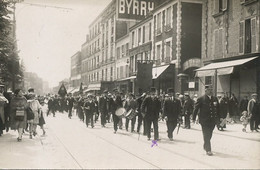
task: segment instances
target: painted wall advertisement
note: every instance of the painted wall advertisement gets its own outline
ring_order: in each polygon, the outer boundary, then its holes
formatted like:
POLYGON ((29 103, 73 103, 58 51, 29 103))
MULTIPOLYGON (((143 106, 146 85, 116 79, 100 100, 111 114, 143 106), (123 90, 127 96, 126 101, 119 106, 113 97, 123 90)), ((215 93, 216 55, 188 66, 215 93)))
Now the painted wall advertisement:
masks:
POLYGON ((124 19, 135 20, 133 19, 141 20, 145 18, 145 16, 147 16, 149 12, 156 8, 158 5, 162 3, 162 0, 117 0, 117 18, 126 20, 124 19))

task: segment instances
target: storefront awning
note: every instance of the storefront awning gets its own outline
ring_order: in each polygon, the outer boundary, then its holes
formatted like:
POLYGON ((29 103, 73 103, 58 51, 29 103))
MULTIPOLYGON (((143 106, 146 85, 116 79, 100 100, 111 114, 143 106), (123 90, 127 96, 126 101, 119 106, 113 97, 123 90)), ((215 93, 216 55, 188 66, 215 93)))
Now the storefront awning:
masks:
POLYGON ((196 77, 199 77, 212 76, 216 73, 214 72, 217 71, 217 75, 227 75, 233 73, 234 67, 237 66, 242 65, 248 62, 257 58, 258 57, 250 57, 252 58, 241 59, 229 61, 219 62, 209 64, 196 70, 196 77))
POLYGON ((73 89, 70 93, 73 93, 71 94, 78 92, 79 90, 79 88, 77 88, 73 89))
POLYGON ((170 66, 168 65, 163 65, 165 66, 155 67, 152 69, 152 77, 153 75, 152 79, 156 79, 170 66))
POLYGON ((101 83, 98 83, 94 84, 89 84, 87 89, 83 91, 86 92, 97 90, 100 90, 101 86, 101 83))
POLYGON ((122 81, 134 79, 137 77, 135 76, 131 76, 123 79, 121 79, 117 81, 122 81))
POLYGON ((71 93, 75 88, 71 87, 67 90, 67 93, 71 93))

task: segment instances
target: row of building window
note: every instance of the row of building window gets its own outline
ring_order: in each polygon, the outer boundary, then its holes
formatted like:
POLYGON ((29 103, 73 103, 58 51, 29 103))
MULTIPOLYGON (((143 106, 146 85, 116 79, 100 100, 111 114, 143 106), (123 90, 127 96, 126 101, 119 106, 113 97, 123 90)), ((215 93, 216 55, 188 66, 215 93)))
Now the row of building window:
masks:
POLYGON ((113 67, 110 67, 110 71, 108 71, 108 68, 104 69, 103 69, 99 72, 95 72, 87 75, 83 75, 82 78, 82 79, 84 83, 85 84, 93 82, 104 81, 113 81, 114 79, 113 71, 113 67))
POLYGON ((131 41, 132 47, 133 48, 140 45, 145 43, 151 41, 152 37, 152 26, 151 21, 148 26, 148 29, 145 25, 139 28, 137 29, 139 30, 132 31, 131 41))
POLYGON ((116 58, 119 59, 124 57, 128 55, 129 53, 129 44, 127 43, 121 46, 122 47, 117 47, 117 49, 116 58))

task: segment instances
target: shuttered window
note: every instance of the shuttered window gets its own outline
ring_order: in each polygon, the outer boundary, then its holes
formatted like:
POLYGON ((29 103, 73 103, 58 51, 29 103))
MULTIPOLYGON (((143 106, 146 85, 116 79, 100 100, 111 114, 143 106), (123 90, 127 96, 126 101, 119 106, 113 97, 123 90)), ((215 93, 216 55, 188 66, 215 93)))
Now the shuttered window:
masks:
POLYGON ((256 41, 256 18, 252 18, 251 21, 251 52, 256 52, 256 44, 257 46, 256 41))
POLYGON ((214 0, 214 14, 218 14, 220 12, 219 9, 220 9, 219 4, 219 0, 214 0))
POLYGON ((214 0, 214 14, 212 15, 218 14, 223 11, 226 11, 228 6, 228 0, 214 0))
POLYGON ((244 36, 245 32, 244 34, 244 28, 245 22, 243 21, 242 20, 239 24, 239 53, 244 53, 244 36))
POLYGON ((227 10, 227 6, 228 2, 227 1, 229 0, 222 0, 222 9, 220 10, 225 11, 227 10))

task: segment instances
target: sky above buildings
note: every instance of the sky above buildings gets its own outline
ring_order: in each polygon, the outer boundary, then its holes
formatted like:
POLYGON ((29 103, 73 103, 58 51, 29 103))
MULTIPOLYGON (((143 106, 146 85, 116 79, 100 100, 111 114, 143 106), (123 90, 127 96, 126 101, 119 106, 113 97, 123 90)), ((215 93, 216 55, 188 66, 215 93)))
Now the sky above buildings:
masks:
POLYGON ((70 76, 70 57, 81 49, 81 45, 85 42, 89 24, 90 24, 111 1, 112 0, 23 0, 25 1, 16 5, 17 34, 19 54, 25 65, 26 71, 38 73, 38 76, 49 82, 50 87, 58 86, 58 82, 70 76), (30 3, 44 5, 40 6, 30 5, 30 3), (71 9, 62 9, 57 7, 69 8, 71 9), (56 6, 56 8, 47 6, 56 6))

